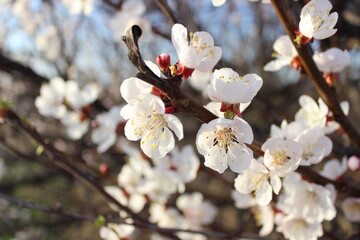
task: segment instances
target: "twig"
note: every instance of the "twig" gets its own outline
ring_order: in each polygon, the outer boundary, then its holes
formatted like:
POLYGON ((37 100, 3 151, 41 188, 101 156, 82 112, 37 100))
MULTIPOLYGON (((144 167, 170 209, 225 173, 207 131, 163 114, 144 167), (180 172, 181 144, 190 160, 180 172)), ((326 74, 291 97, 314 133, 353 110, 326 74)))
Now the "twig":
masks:
MULTIPOLYGON (((293 42, 294 45, 297 50, 300 59, 303 67, 308 76, 314 85, 317 91, 332 112, 335 120, 339 123, 344 131, 349 137, 354 145, 360 150, 360 135, 351 123, 340 107, 339 102, 336 95, 335 89, 329 87, 324 80, 312 57, 312 51, 310 45, 298 45, 293 42)), ((295 30, 297 30, 297 26, 293 17, 292 18, 292 14, 288 14, 289 9, 288 1, 281 1, 271 0, 271 2, 276 11, 278 16, 282 23, 287 33, 291 39, 296 39, 295 30)))
POLYGON ((54 148, 52 144, 47 142, 39 135, 35 129, 28 125, 23 122, 17 114, 10 109, 7 109, 5 116, 9 124, 13 125, 15 127, 22 130, 29 135, 40 144, 44 147, 45 151, 54 159, 56 164, 76 178, 84 183, 102 196, 106 201, 115 205, 120 209, 124 211, 140 225, 153 229, 166 236, 172 239, 179 240, 177 236, 156 229, 157 225, 149 222, 147 219, 143 218, 135 213, 129 208, 123 205, 119 202, 112 196, 105 191, 104 188, 87 175, 83 173, 74 165, 67 158, 63 153, 54 148))
POLYGON ((155 0, 155 1, 159 8, 167 18, 171 26, 179 22, 179 21, 175 15, 173 11, 172 12, 169 6, 166 1, 167 0, 155 0))
MULTIPOLYGON (((73 219, 82 220, 95 222, 98 218, 97 216, 93 216, 85 215, 79 213, 67 211, 60 207, 47 207, 19 200, 11 197, 0 192, 0 198, 4 199, 8 201, 17 205, 17 206, 40 211, 44 212, 58 215, 68 217, 73 219)), ((131 223, 121 219, 108 218, 104 218, 104 223, 113 223, 129 225, 144 229, 155 230, 163 232, 175 234, 176 233, 183 232, 190 233, 199 234, 210 237, 214 237, 218 238, 227 239, 232 238, 227 234, 219 232, 215 232, 195 230, 191 230, 176 228, 164 228, 156 226, 157 227, 150 227, 145 225, 139 224, 136 222, 131 223)), ((266 238, 258 238, 245 237, 248 239, 257 239, 261 240, 266 238)), ((240 237, 239 233, 238 236, 236 237, 240 237)), ((243 234, 240 235, 243 236, 243 234)))

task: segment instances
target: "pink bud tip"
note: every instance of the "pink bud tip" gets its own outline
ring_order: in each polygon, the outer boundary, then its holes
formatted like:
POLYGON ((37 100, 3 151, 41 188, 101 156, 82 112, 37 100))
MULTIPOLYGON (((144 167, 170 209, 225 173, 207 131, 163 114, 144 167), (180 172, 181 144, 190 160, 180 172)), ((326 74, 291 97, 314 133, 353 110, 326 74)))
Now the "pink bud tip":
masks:
POLYGON ((350 170, 356 171, 360 169, 360 158, 356 156, 351 156, 348 160, 348 165, 349 169, 352 169, 350 170))
POLYGON ((99 166, 99 170, 100 174, 105 175, 107 175, 109 173, 109 169, 108 165, 104 164, 102 164, 99 166))
POLYGON ((299 70, 301 68, 302 64, 300 58, 297 56, 293 58, 290 64, 292 68, 293 67, 295 70, 299 70))
POLYGON ((162 53, 161 55, 157 56, 156 61, 160 68, 164 70, 168 69, 168 68, 170 65, 170 55, 169 55, 166 53, 162 53))

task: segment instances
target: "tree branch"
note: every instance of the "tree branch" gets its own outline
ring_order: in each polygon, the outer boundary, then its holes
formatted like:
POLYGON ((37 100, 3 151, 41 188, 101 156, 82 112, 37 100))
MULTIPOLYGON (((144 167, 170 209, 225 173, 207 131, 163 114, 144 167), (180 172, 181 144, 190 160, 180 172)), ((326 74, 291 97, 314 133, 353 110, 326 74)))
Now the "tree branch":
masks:
MULTIPOLYGON (((170 100, 175 106, 184 112, 196 118, 202 122, 207 123, 218 117, 186 95, 182 93, 180 87, 181 79, 173 78, 166 79, 157 76, 147 67, 142 58, 140 52, 137 42, 141 35, 141 28, 135 25, 127 31, 127 35, 122 37, 122 39, 128 47, 130 60, 139 71, 140 72, 135 75, 142 80, 160 89, 170 100)), ((301 167, 299 169, 302 174, 322 185, 325 185, 329 183, 334 184, 339 191, 342 191, 354 196, 360 196, 360 189, 355 187, 338 183, 322 176, 310 168, 308 167, 301 167)), ((252 150, 260 156, 264 154, 261 148, 262 143, 255 141, 252 144, 248 145, 252 150)))
MULTIPOLYGON (((99 218, 96 216, 90 216, 64 210, 62 207, 47 207, 27 202, 16 199, 2 193, 0 193, 0 198, 4 199, 12 203, 17 205, 17 206, 40 211, 44 212, 58 215, 68 217, 73 219, 82 220, 95 222, 99 218)), ((191 230, 182 229, 178 228, 164 228, 156 226, 146 226, 139 224, 135 222, 131 223, 125 221, 121 219, 108 218, 104 218, 105 223, 112 223, 130 225, 140 228, 145 229, 154 230, 160 232, 164 232, 174 234, 181 232, 200 234, 209 237, 214 237, 218 238, 227 239, 232 238, 231 236, 225 233, 209 231, 191 230)), ((248 239, 254 239, 265 240, 265 238, 259 238, 245 237, 248 239)), ((235 237, 244 237, 242 233, 235 237)))
MULTIPOLYGON (((294 45, 297 50, 300 59, 303 67, 308 76, 314 85, 316 90, 332 112, 335 120, 339 123, 344 131, 349 137, 354 145, 360 150, 360 136, 355 127, 351 124, 349 120, 340 107, 339 102, 337 98, 335 89, 328 86, 324 80, 312 57, 312 48, 308 45, 298 45, 293 42, 294 45)), ((270 0, 287 33, 291 39, 296 39, 295 30, 298 29, 292 14, 289 14, 290 9, 287 1, 282 1, 270 0)))

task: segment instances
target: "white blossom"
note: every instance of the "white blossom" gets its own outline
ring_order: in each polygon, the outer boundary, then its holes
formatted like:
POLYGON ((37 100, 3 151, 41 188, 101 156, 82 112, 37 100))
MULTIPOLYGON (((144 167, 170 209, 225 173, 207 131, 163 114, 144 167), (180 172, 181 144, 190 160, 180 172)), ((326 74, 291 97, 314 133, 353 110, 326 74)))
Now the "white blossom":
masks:
POLYGON ((120 115, 120 113, 122 106, 114 106, 108 112, 99 114, 96 116, 95 120, 98 126, 92 131, 91 139, 94 143, 98 144, 97 151, 101 153, 104 152, 116 142, 117 136, 117 128, 120 122, 126 122, 120 115))
MULTIPOLYGON (((146 203, 146 198, 143 196, 139 194, 135 194, 127 195, 128 194, 124 190, 117 186, 105 186, 105 191, 118 201, 120 203, 123 205, 128 207, 133 211, 137 213, 141 211, 145 205, 146 203)), ((127 216, 126 212, 122 211, 119 210, 122 210, 118 208, 117 205, 111 203, 111 204, 108 205, 115 211, 120 211, 120 215, 125 217, 126 216, 127 216)))
POLYGON ((160 168, 154 168, 150 173, 146 175, 146 181, 144 181, 142 185, 138 187, 139 193, 146 195, 151 199, 151 201, 160 203, 165 204, 168 199, 170 195, 177 192, 180 181, 176 176, 176 174, 170 171, 164 171, 160 168))
POLYGON ((154 203, 150 206, 149 210, 150 216, 150 221, 156 223, 161 227, 178 227, 182 225, 184 221, 184 217, 174 208, 171 207, 167 207, 161 204, 154 203))
POLYGON ((178 208, 182 211, 186 219, 192 223, 190 224, 199 225, 206 225, 212 223, 217 213, 217 208, 212 204, 210 202, 203 199, 203 195, 199 192, 195 192, 191 194, 183 194, 177 199, 176 204, 178 208))
POLYGON ((68 9, 71 14, 79 14, 90 15, 93 10, 94 6, 97 1, 98 0, 62 0, 62 2, 68 9))
MULTIPOLYGON (((132 78, 125 79, 122 83, 120 87, 120 92, 122 96, 127 103, 131 103, 139 100, 139 95, 142 94, 150 94, 153 90, 153 86, 140 79, 135 77, 130 77, 132 78)), ((145 61, 145 64, 151 69, 154 74, 160 77, 161 73, 160 69, 157 66, 157 65, 150 61, 145 61)))
POLYGON ((121 116, 128 121, 125 126, 125 135, 129 140, 134 141, 141 139, 140 144, 141 148, 146 155, 154 159, 163 157, 174 148, 175 142, 173 135, 170 129, 175 133, 180 141, 183 137, 183 127, 179 119, 175 116, 171 114, 165 114, 165 108, 164 104, 159 97, 148 94, 140 94, 139 101, 131 103, 123 107, 121 111, 121 116))
MULTIPOLYGON (((121 224, 110 223, 105 226, 100 228, 100 232, 99 232, 101 239, 108 240, 117 240, 126 238, 130 236, 135 231, 135 227, 133 225, 121 224)), ((128 222, 131 223, 131 222, 132 221, 128 222)))
POLYGON ((208 123, 202 125, 197 134, 196 141, 196 145, 199 152, 201 154, 205 157, 205 166, 213 169, 222 174, 227 169, 228 165, 232 171, 239 173, 247 169, 250 165, 253 154, 251 150, 244 143, 250 144, 253 140, 253 134, 250 125, 242 119, 235 117, 234 120, 217 118, 208 123))
POLYGON ((195 70, 189 78, 188 81, 191 86, 192 87, 197 90, 202 92, 202 94, 204 97, 208 95, 207 90, 207 85, 209 84, 211 75, 212 74, 212 70, 211 70, 207 72, 203 72, 196 70, 195 70))
POLYGON ((81 90, 79 86, 76 81, 70 80, 69 79, 66 83, 66 94, 65 92, 66 103, 70 105, 70 107, 74 110, 79 110, 95 101, 98 97, 99 92, 99 88, 97 84, 93 83, 88 84, 84 86, 81 90))
POLYGON ((320 71, 324 72, 325 73, 336 73, 341 72, 344 68, 350 64, 350 57, 349 53, 345 50, 346 51, 343 51, 337 48, 331 48, 325 51, 326 52, 315 53, 313 57, 316 64, 320 71))
POLYGON ((323 231, 322 228, 321 223, 316 222, 314 223, 310 223, 308 222, 304 219, 300 217, 295 217, 291 215, 287 215, 289 216, 285 216, 277 217, 276 221, 278 226, 276 230, 279 232, 282 232, 285 238, 291 240, 316 240, 323 235, 323 231))
POLYGON ((239 192, 236 190, 232 190, 231 194, 232 198, 235 202, 235 206, 238 208, 242 209, 251 208, 251 207, 256 206, 256 201, 253 195, 251 194, 243 194, 239 192))
MULTIPOLYGON (((300 122, 309 128, 320 127, 326 135, 332 132, 336 130, 341 126, 339 124, 331 119, 333 115, 329 110, 327 106, 321 98, 318 99, 318 103, 313 99, 309 96, 303 95, 299 98, 299 102, 301 107, 295 115, 295 120, 300 122)), ((339 104, 346 116, 349 111, 349 103, 346 101, 344 101, 339 104)))
POLYGON ((307 129, 307 128, 302 122, 298 121, 294 121, 289 123, 285 120, 283 120, 280 127, 277 126, 273 124, 272 123, 270 133, 271 137, 277 137, 281 138, 285 140, 287 139, 294 140, 299 137, 299 136, 303 131, 307 129))
POLYGON ((52 78, 48 84, 43 84, 40 89, 40 96, 37 97, 35 101, 35 105, 41 115, 53 117, 60 119, 65 115, 67 110, 65 105, 63 104, 65 99, 66 87, 66 83, 62 78, 56 77, 57 78, 52 78))
POLYGON ((290 139, 284 140, 280 138, 269 138, 262 146, 261 148, 264 153, 264 165, 273 173, 279 176, 284 176, 296 170, 300 163, 300 158, 303 152, 300 144, 290 139))
POLYGON ((277 71, 281 69, 281 68, 285 66, 290 65, 293 60, 298 54, 291 40, 288 35, 284 35, 282 36, 281 36, 275 41, 273 45, 273 49, 275 50, 275 55, 276 59, 271 61, 264 66, 264 70, 267 71, 277 71))
POLYGON ((213 6, 218 7, 219 7, 226 3, 227 0, 211 0, 213 5, 213 6))
POLYGON ((336 180, 340 177, 346 172, 347 168, 347 159, 348 158, 344 157, 341 162, 339 160, 335 159, 328 160, 325 164, 323 168, 320 172, 321 175, 332 180, 336 180))
POLYGON ((324 135, 319 127, 316 127, 311 129, 305 130, 296 140, 301 146, 303 150, 303 155, 302 153, 300 165, 304 165, 307 166, 318 163, 331 153, 332 147, 332 141, 328 137, 324 135))
POLYGON ((127 30, 134 25, 138 25, 142 30, 142 34, 141 41, 145 41, 149 40, 152 36, 151 25, 149 19, 144 15, 146 10, 146 6, 142 0, 127 0, 123 2, 120 11, 117 11, 115 15, 110 19, 109 24, 110 28, 114 31, 114 38, 117 40, 121 40, 121 37, 125 35, 127 30))
POLYGON ((243 76, 240 76, 234 71, 230 68, 223 68, 215 71, 211 76, 210 84, 208 86, 208 94, 210 99, 215 102, 224 102, 233 104, 242 103, 249 103, 254 97, 262 86, 263 82, 262 78, 255 74, 247 74, 243 76))
POLYGON ((202 72, 208 72, 214 67, 221 57, 222 53, 222 48, 214 46, 214 41, 212 37, 209 33, 205 32, 196 32, 190 35, 189 39, 187 29, 183 25, 179 24, 175 24, 172 28, 171 39, 177 53, 179 61, 185 67, 198 70, 202 72))
POLYGON ((353 198, 349 197, 351 198, 346 198, 343 202, 341 206, 343 211, 345 214, 346 218, 353 222, 360 222, 360 198, 353 198))
POLYGON ((68 135, 70 139, 77 140, 81 138, 88 130, 90 122, 88 119, 83 118, 83 114, 79 112, 75 112, 71 111, 72 112, 67 112, 61 119, 61 123, 66 127, 67 135, 68 135))
POLYGON ((295 120, 304 123, 306 127, 312 128, 317 126, 322 128, 325 127, 326 123, 326 118, 329 111, 328 108, 321 98, 319 98, 318 103, 318 104, 309 96, 303 95, 299 98, 299 102, 301 107, 297 113, 295 115, 295 120))
POLYGON ((338 18, 338 13, 334 12, 329 15, 331 8, 332 10, 332 5, 330 1, 326 0, 312 0, 307 3, 302 9, 300 16, 299 31, 300 29, 301 34, 310 39, 313 38, 321 40, 329 37, 335 34, 338 29, 333 29, 336 23, 338 18))
POLYGON ((349 169, 353 170, 351 171, 355 171, 359 170, 360 166, 360 158, 354 155, 352 156, 348 159, 348 165, 349 169))
POLYGON ((256 211, 255 214, 255 218, 257 225, 263 226, 261 227, 259 234, 261 236, 266 236, 270 234, 273 231, 274 227, 275 215, 272 206, 268 205, 264 206, 259 206, 256 211))
POLYGON ((13 1, 12 8, 12 12, 17 18, 21 26, 24 30, 24 31, 30 35, 34 34, 36 30, 40 27, 40 25, 44 23, 45 20, 43 15, 39 14, 36 14, 32 11, 30 6, 32 1, 30 0, 23 0, 19 1, 13 1))
POLYGON ((280 190, 281 186, 281 182, 280 178, 276 175, 272 174, 263 164, 254 159, 252 159, 250 167, 242 173, 238 175, 239 176, 235 179, 235 183, 234 185, 236 190, 243 194, 249 194, 254 192, 255 198, 257 204, 263 206, 268 205, 272 198, 272 192, 278 194, 280 190))
POLYGON ((43 52, 46 58, 52 61, 54 61, 60 56, 61 48, 61 43, 59 39, 57 28, 53 25, 49 25, 51 26, 48 26, 41 32, 36 36, 36 47, 42 52, 43 52))
POLYGON ((331 221, 336 215, 336 210, 332 201, 332 196, 330 191, 326 188, 322 186, 312 183, 307 182, 301 179, 300 175, 296 173, 292 173, 285 178, 283 184, 285 191, 285 195, 282 195, 279 199, 278 208, 286 213, 295 217, 303 218, 306 222, 311 223, 319 223, 325 220, 331 221))
POLYGON ((179 180, 179 181, 183 183, 187 183, 192 181, 196 178, 198 170, 200 165, 200 161, 196 155, 191 145, 185 145, 180 152, 176 146, 169 154, 162 158, 153 160, 155 166, 160 168, 164 171, 170 171, 174 173, 179 180))

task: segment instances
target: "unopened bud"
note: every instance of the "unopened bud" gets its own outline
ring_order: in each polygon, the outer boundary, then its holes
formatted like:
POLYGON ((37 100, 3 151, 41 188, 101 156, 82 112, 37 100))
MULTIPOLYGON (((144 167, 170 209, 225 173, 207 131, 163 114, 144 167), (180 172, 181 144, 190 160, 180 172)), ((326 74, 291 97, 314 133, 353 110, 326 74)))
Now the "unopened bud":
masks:
POLYGON ((348 165, 349 169, 353 170, 351 171, 356 171, 360 169, 360 158, 356 156, 351 156, 348 160, 348 165))
POLYGON ((339 75, 335 73, 325 73, 324 72, 323 77, 328 85, 331 87, 334 87, 337 82, 339 82, 339 75))
POLYGON ((302 64, 300 59, 297 55, 297 57, 294 57, 291 62, 290 64, 292 68, 296 69, 294 70, 299 70, 301 68, 302 64))
POLYGON ((156 61, 159 67, 164 70, 168 69, 170 65, 170 55, 169 55, 166 53, 162 53, 161 55, 157 56, 156 61))
POLYGON ((101 175, 107 175, 109 173, 109 169, 108 165, 104 164, 101 164, 99 167, 99 171, 101 175))

